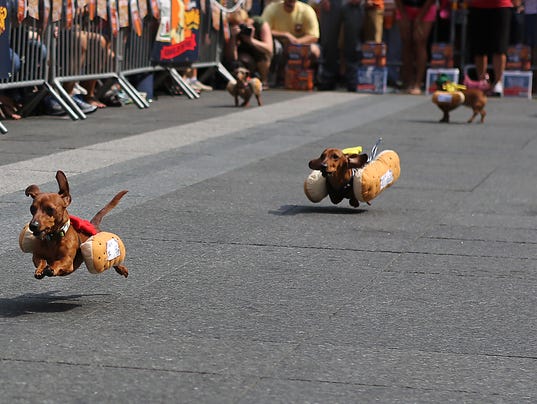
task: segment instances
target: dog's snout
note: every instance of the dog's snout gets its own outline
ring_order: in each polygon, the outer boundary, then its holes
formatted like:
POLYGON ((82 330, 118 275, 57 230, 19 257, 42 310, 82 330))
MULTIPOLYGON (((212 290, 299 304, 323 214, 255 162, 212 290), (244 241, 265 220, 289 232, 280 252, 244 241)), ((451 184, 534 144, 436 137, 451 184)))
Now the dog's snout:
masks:
POLYGON ((39 222, 35 220, 29 223, 29 227, 30 231, 35 232, 39 230, 39 222))

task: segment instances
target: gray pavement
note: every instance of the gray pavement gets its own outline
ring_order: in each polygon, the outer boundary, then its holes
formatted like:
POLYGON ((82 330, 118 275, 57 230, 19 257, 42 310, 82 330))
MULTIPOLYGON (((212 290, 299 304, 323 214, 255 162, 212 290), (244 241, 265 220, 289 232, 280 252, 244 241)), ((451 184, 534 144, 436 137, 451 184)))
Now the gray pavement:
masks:
POLYGON ((452 124, 438 124, 441 113, 426 96, 307 93, 271 90, 264 93, 266 106, 234 109, 231 97, 221 90, 203 94, 199 100, 162 96, 144 111, 132 106, 100 110, 83 122, 46 116, 6 122, 10 133, 0 136, 0 205, 1 209, 0 260, 5 277, 0 293, 0 403, 203 403, 522 402, 537 402, 537 314, 537 180, 537 103, 522 99, 489 99, 487 123, 467 125, 470 110, 461 108, 452 113, 452 124), (30 182, 55 191, 54 172, 62 168, 70 180, 73 197, 70 213, 89 218, 118 190, 129 189, 127 196, 103 221, 103 229, 120 234, 127 247, 128 280, 111 271, 96 276, 82 268, 66 278, 34 280, 31 256, 18 250, 17 235, 29 218, 29 200, 22 191, 30 182), (368 150, 379 136, 401 156, 401 180, 368 205, 355 209, 346 204, 309 203, 301 186, 309 171, 306 163, 327 147, 365 146, 368 150))

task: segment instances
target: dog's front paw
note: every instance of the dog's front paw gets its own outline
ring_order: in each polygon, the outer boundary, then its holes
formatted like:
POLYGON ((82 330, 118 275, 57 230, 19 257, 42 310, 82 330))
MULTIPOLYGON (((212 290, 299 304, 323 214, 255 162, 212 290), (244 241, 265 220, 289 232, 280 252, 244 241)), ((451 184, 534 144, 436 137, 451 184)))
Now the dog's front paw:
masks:
POLYGON ((44 278, 45 275, 42 273, 36 273, 38 272, 34 273, 34 277, 37 279, 41 279, 44 278))
POLYGON ((44 269, 43 273, 44 275, 49 277, 54 276, 54 272, 52 268, 49 266, 48 266, 44 269))
POLYGON ((349 201, 349 203, 351 206, 356 208, 359 207, 360 204, 358 200, 354 198, 351 198, 349 201))
POLYGON ((37 279, 42 279, 46 276, 50 276, 48 277, 54 276, 54 272, 52 268, 49 266, 47 266, 41 270, 36 270, 34 274, 34 277, 37 279))

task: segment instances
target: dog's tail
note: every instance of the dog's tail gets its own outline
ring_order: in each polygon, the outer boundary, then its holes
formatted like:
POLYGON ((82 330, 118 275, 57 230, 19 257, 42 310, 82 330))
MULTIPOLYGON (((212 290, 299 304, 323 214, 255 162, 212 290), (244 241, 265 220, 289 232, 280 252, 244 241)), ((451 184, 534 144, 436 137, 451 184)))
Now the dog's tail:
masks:
POLYGON ((90 223, 94 225, 95 227, 99 228, 101 222, 103 217, 111 210, 118 205, 118 204, 123 196, 129 191, 125 190, 124 190, 120 192, 95 215, 90 221, 90 223))

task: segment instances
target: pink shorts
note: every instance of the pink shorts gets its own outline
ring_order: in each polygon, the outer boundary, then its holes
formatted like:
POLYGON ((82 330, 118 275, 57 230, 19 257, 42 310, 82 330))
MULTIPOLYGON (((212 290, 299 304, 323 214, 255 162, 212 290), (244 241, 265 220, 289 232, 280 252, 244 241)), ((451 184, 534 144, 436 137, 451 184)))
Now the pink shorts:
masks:
MULTIPOLYGON (((429 22, 435 22, 437 9, 435 5, 431 5, 424 17, 422 21, 429 22)), ((421 9, 417 7, 405 6, 404 7, 409 20, 415 20, 421 9)), ((401 19, 400 13, 398 11, 397 14, 396 19, 399 20, 401 19)))

